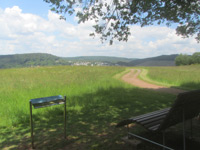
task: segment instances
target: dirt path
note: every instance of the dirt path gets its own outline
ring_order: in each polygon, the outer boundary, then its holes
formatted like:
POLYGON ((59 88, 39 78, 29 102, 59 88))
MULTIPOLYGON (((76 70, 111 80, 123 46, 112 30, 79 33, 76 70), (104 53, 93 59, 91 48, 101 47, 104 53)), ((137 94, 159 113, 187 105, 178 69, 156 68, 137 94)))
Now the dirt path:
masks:
POLYGON ((138 76, 141 72, 141 70, 137 69, 131 69, 129 73, 125 74, 122 78, 122 80, 132 85, 142 88, 149 89, 157 91, 164 92, 177 95, 178 94, 184 92, 186 91, 174 88, 170 88, 162 86, 151 84, 146 82, 139 79, 138 76), (137 71, 136 73, 134 72, 137 71))

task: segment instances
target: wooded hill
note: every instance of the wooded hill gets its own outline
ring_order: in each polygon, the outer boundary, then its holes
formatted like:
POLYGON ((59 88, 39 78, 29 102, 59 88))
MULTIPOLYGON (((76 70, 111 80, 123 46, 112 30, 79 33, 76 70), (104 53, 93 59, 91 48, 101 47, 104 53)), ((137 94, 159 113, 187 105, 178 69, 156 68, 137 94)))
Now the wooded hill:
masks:
POLYGON ((129 62, 118 62, 119 65, 124 66, 175 66, 175 59, 178 55, 179 54, 174 54, 172 55, 163 55, 155 57, 140 59, 133 60, 129 62))
POLYGON ((41 53, 31 53, 29 54, 25 54, 5 55, 0 55, 0 68, 13 68, 26 67, 43 66, 64 65, 108 65, 113 66, 111 65, 128 66, 173 66, 175 65, 175 61, 174 61, 177 55, 166 55, 155 57, 142 59, 128 58, 119 57, 99 56, 92 56, 72 57, 60 57, 49 54, 41 53))
POLYGON ((38 53, 33 53, 31 54, 25 54, 7 55, 1 55, 0 58, 0 68, 10 68, 23 67, 40 66, 44 66, 57 65, 61 64, 66 65, 68 64, 67 61, 64 61, 58 57, 50 54, 38 53))
POLYGON ((98 62, 100 65, 105 65, 103 64, 110 65, 114 65, 118 62, 120 61, 124 62, 128 62, 135 59, 124 58, 118 57, 98 56, 91 56, 73 57, 60 57, 49 54, 43 53, 32 53, 28 54, 24 54, 6 55, 0 55, 0 68, 17 68, 24 67, 43 66, 64 65, 74 65, 76 62, 76 65, 80 64, 80 65, 84 63, 85 62, 89 63, 89 65, 93 64, 98 62))

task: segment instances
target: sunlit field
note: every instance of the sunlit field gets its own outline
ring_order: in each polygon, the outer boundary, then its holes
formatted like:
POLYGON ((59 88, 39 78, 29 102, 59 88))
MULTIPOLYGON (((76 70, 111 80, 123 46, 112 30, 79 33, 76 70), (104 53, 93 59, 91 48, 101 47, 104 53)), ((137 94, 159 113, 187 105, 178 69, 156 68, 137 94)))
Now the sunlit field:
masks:
MULTIPOLYGON (((105 89, 113 87, 119 86, 121 83, 111 77, 125 69, 118 67, 40 67, 38 68, 30 68, 14 69, 10 69, 0 70, 0 92, 1 90, 0 99, 0 104, 1 108, 0 113, 0 125, 14 125, 20 120, 28 121, 29 107, 29 100, 35 98, 57 95, 66 95, 68 100, 68 107, 76 107, 78 108, 81 102, 81 98, 80 100, 75 99, 71 100, 71 97, 76 96, 80 96, 86 93, 93 93, 100 89, 105 89)), ((50 109, 54 109, 50 107, 46 109, 41 109, 43 113, 50 109)), ((37 113, 37 110, 33 112, 37 113)))
POLYGON ((188 66, 170 67, 151 67, 145 68, 148 70, 147 77, 148 78, 153 81, 155 82, 155 81, 163 85, 172 86, 185 89, 199 89, 200 87, 200 65, 192 65, 188 66))
MULTIPOLYGON (((10 69, 4 69, 0 70, 0 82, 1 86, 0 103, 0 149, 6 150, 9 149, 18 149, 23 150, 31 148, 29 111, 29 100, 35 98, 58 95, 67 95, 67 139, 63 139, 63 106, 59 105, 55 106, 38 109, 33 109, 33 115, 35 139, 35 145, 37 149, 77 149, 114 150, 119 150, 124 149, 129 150, 133 148, 127 146, 121 139, 125 135, 127 130, 122 128, 115 128, 116 124, 123 119, 168 107, 174 102, 176 96, 138 88, 121 81, 120 78, 124 73, 127 73, 127 68, 123 67, 95 67, 56 66, 52 67, 40 67, 32 68, 10 69)), ((134 129, 136 133, 145 131, 136 126, 134 129)), ((149 68, 149 74, 151 70, 158 68, 149 68)), ((153 145, 151 149, 158 150, 153 145)), ((168 68, 161 68, 161 72, 166 69, 168 68)), ((149 145, 144 145, 148 149, 149 145)))

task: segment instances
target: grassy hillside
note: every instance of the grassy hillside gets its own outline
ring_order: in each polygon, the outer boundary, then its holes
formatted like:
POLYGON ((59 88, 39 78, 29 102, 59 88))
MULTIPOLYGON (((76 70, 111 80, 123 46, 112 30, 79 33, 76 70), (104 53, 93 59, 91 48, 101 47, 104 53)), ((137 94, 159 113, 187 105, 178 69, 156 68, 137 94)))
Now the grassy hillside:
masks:
POLYGON ((49 149, 53 150, 60 149, 78 149, 87 150, 91 149, 102 150, 130 149, 121 141, 121 137, 126 135, 126 130, 115 128, 116 123, 123 119, 155 110, 167 107, 171 104, 175 97, 172 95, 154 92, 133 87, 112 77, 126 69, 122 67, 91 67, 59 66, 52 67, 27 68, 15 69, 1 69, 0 72, 0 92, 1 90, 0 99, 0 125, 0 149, 19 149, 21 150, 30 149, 31 144, 30 139, 29 112, 29 99, 55 95, 67 95, 67 139, 63 140, 63 105, 38 109, 33 109, 34 126, 35 136, 35 144, 38 149, 49 149))
POLYGON ((151 67, 147 68, 148 70, 147 77, 152 80, 155 81, 156 81, 164 85, 171 86, 173 86, 185 89, 199 89, 200 87, 200 65, 192 65, 188 66, 170 67, 151 67))

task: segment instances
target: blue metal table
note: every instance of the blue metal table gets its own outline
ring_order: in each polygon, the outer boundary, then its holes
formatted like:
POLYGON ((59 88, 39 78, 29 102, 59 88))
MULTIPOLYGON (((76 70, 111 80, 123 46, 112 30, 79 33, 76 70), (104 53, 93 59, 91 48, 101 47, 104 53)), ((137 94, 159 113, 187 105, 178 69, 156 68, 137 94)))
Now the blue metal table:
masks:
POLYGON ((64 138, 66 138, 66 96, 62 97, 64 96, 59 95, 57 96, 45 97, 33 99, 30 100, 30 117, 31 133, 31 137, 32 147, 34 150, 34 144, 33 129, 33 124, 32 109, 32 105, 35 109, 39 108, 46 107, 54 105, 64 104, 64 138))

